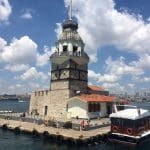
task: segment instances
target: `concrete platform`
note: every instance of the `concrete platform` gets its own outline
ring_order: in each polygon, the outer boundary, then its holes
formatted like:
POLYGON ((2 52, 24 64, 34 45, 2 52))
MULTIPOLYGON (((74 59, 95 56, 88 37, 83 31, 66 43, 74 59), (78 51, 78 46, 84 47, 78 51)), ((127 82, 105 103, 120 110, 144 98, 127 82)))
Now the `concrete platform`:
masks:
MULTIPOLYGON (((47 133, 49 135, 61 136, 65 139, 71 139, 76 140, 87 141, 91 139, 91 138, 94 139, 94 137, 100 136, 104 136, 108 134, 110 131, 110 126, 99 128, 87 131, 77 131, 72 129, 56 128, 48 126, 48 127, 43 124, 39 125, 34 123, 29 122, 17 121, 13 120, 9 120, 1 119, 0 117, 0 127, 4 127, 4 126, 10 130, 12 130, 16 131, 17 128, 20 131, 31 133, 35 132, 42 135, 45 133, 47 133)), ((94 143, 94 140, 93 141, 94 143)))

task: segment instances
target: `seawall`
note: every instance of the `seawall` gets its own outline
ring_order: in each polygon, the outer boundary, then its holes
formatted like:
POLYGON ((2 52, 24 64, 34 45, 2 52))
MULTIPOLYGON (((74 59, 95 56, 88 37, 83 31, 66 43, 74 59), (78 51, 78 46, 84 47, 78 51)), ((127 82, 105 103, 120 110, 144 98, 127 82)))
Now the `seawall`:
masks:
POLYGON ((60 143, 65 143, 73 145, 89 145, 98 144, 106 140, 108 133, 109 135, 110 130, 110 126, 104 127, 99 128, 87 131, 78 131, 71 129, 58 128, 47 126, 46 126, 43 124, 39 125, 34 123, 28 122, 19 121, 11 120, 0 119, 0 126, 1 128, 13 131, 17 133, 26 133, 31 134, 35 136, 43 137, 46 140, 48 140, 60 143))

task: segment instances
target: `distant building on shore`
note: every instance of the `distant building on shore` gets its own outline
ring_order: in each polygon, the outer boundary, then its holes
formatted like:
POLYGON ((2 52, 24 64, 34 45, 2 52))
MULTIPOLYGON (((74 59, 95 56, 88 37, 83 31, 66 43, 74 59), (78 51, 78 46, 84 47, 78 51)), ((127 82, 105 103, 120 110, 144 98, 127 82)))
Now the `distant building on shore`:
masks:
MULTIPOLYGON (((115 102, 115 98, 110 96, 108 91, 106 91, 102 88, 95 86, 88 86, 88 66, 89 58, 84 49, 84 43, 82 39, 78 33, 78 26, 77 22, 73 20, 70 13, 69 17, 62 25, 62 32, 56 42, 55 52, 50 56, 51 64, 51 76, 50 89, 42 91, 36 91, 32 93, 30 103, 30 108, 29 110, 31 114, 38 114, 44 117, 59 119, 65 119, 74 117, 79 118, 93 118, 98 117, 101 113, 101 116, 106 116, 112 112, 112 106, 115 102)), ((71 10, 71 5, 70 8, 71 10)))
POLYGON ((0 95, 0 100, 12 100, 17 101, 21 99, 24 100, 29 100, 30 99, 30 95, 26 94, 22 95, 10 94, 2 94, 4 95, 0 95))

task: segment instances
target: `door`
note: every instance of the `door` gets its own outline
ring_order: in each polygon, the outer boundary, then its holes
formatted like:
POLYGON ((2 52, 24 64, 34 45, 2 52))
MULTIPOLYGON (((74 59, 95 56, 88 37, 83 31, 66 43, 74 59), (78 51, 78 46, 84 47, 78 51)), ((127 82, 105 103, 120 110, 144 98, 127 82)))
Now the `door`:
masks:
POLYGON ((45 106, 44 115, 47 116, 48 108, 48 106, 45 106))
POLYGON ((112 105, 108 104, 107 105, 107 115, 111 114, 112 112, 112 105))

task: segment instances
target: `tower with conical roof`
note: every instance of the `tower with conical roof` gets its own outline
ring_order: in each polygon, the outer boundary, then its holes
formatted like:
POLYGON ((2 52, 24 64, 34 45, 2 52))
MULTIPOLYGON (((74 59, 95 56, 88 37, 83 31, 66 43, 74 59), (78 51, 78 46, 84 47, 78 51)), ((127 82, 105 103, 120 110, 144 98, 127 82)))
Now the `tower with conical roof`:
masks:
POLYGON ((33 92, 31 96, 30 107, 30 113, 38 114, 45 117, 58 118, 56 119, 62 118, 66 118, 67 116, 67 100, 77 95, 77 93, 86 93, 88 85, 88 71, 87 73, 88 67, 89 58, 88 56, 84 51, 84 43, 77 30, 78 30, 78 23, 73 19, 72 18, 72 1, 70 1, 70 8, 68 18, 62 24, 62 32, 56 42, 55 52, 50 56, 51 66, 50 90, 41 91, 37 91, 33 92))
POLYGON ((87 75, 88 63, 89 59, 88 55, 84 52, 84 43, 77 30, 78 30, 78 25, 76 21, 72 19, 72 2, 70 5, 70 11, 68 19, 63 22, 62 27, 62 32, 56 42, 56 48, 54 54, 50 57, 52 65, 51 72, 51 90, 57 90, 68 89, 75 93, 78 91, 83 92, 85 92, 87 88, 87 83, 88 79, 87 75))

